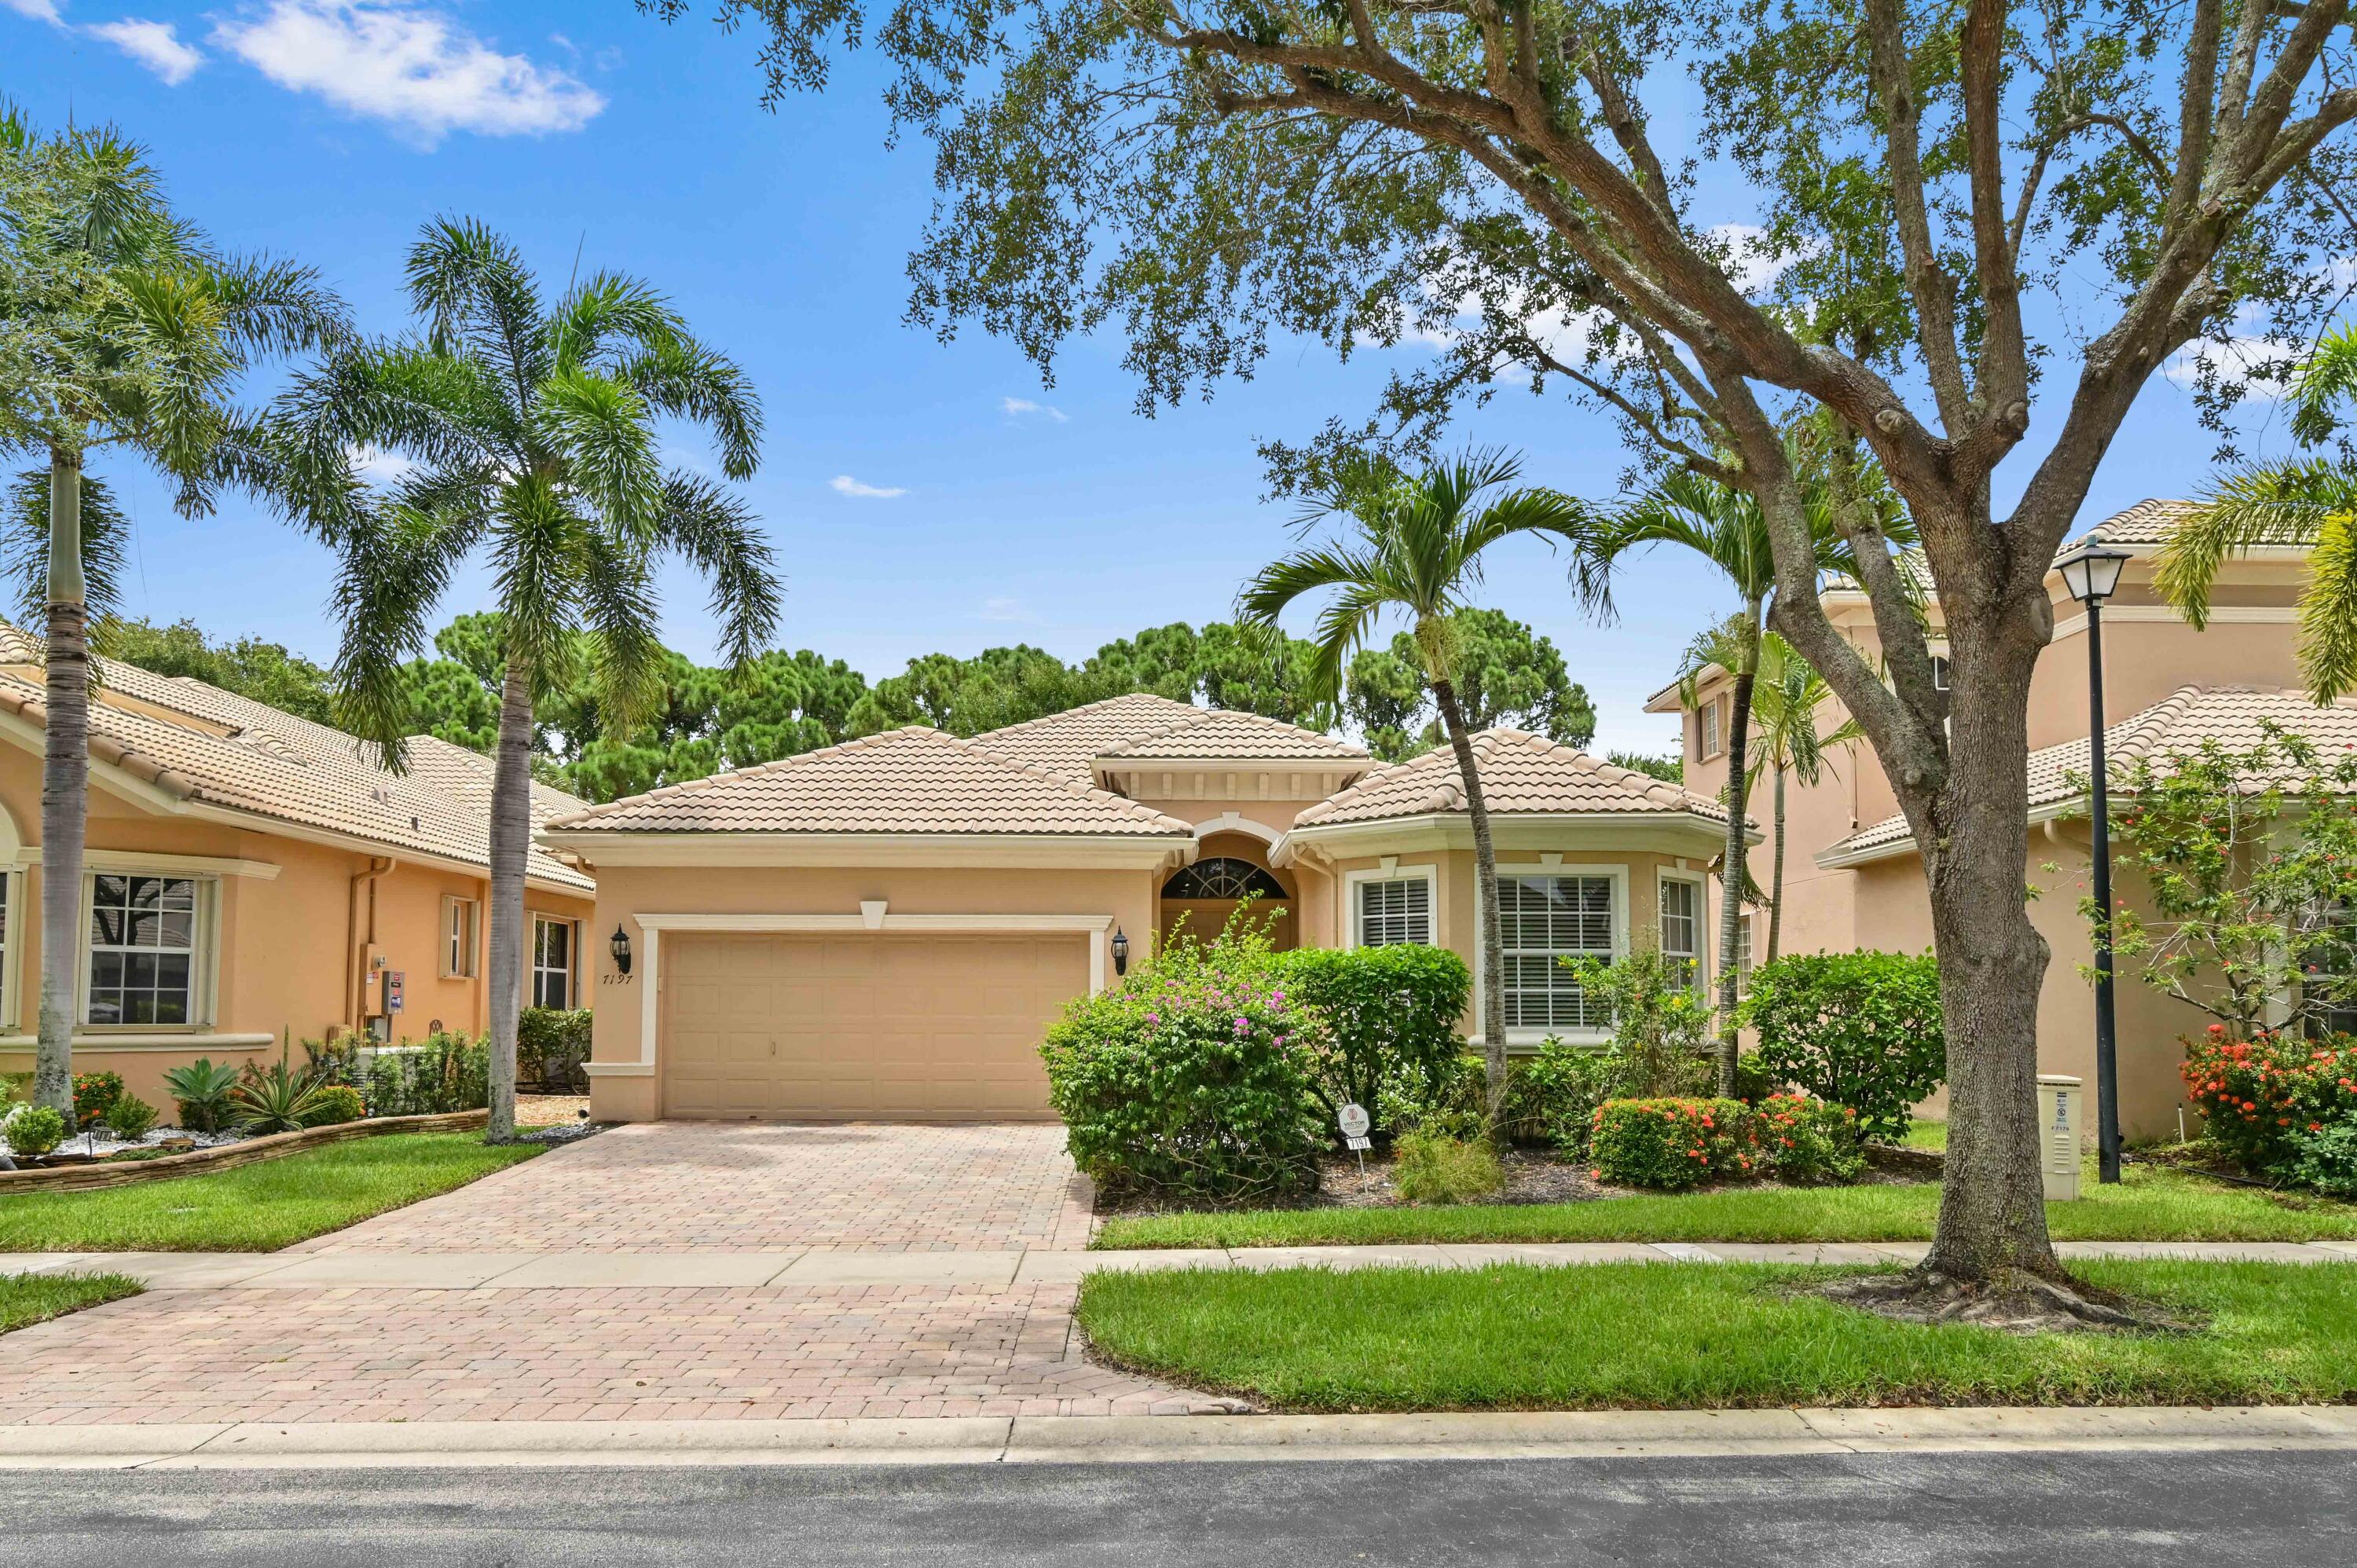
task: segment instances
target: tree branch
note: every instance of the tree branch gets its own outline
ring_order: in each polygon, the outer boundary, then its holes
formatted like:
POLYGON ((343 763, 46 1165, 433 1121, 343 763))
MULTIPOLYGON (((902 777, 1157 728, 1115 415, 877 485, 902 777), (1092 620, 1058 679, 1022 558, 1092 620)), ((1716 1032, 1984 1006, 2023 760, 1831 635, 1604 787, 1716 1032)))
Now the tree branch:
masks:
MULTIPOLYGON (((1938 263, 1929 218, 1920 150, 1920 123, 1899 0, 1867 0, 1869 73, 1886 117, 1886 160, 1909 291, 1915 306, 1925 368, 1944 427, 1951 439, 1964 435, 1970 418, 1970 399, 1956 343, 1953 283, 1938 263)), ((1866 428, 1868 420, 1844 410, 1856 427, 1866 428)))

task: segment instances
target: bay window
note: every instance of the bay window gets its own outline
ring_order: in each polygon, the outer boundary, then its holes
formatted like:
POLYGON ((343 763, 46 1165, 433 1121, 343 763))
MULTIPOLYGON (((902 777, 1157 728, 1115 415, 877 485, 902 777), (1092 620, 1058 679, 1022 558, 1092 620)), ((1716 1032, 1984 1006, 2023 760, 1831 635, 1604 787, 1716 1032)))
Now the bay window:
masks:
POLYGON ((1587 957, 1610 961, 1616 955, 1615 879, 1609 875, 1500 874, 1499 911, 1506 1023, 1509 1030, 1599 1031, 1610 1028, 1611 1017, 1602 1004, 1588 1002, 1563 959, 1587 957))

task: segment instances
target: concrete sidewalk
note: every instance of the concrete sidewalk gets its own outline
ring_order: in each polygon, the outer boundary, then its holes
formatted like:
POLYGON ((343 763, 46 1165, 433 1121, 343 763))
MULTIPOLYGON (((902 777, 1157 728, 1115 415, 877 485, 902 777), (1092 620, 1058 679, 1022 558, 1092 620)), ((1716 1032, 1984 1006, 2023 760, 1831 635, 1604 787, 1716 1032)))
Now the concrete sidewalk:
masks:
POLYGON ((0 1428, 0 1470, 1040 1464, 1472 1458, 1476 1459, 2134 1450, 2357 1450, 2357 1408, 2289 1406, 2215 1408, 1788 1409, 1299 1416, 999 1417, 709 1422, 682 1421, 490 1423, 224 1423, 168 1425, 0 1428))
MULTIPOLYGON (((779 1288, 915 1285, 990 1288, 1073 1283, 1087 1273, 1117 1270, 1415 1267, 1462 1270, 1499 1263, 1570 1266, 1613 1262, 1755 1262, 1867 1266, 1920 1262, 1927 1243, 1898 1242, 1772 1244, 1714 1242, 1398 1245, 1081 1251, 1015 1249, 944 1252, 868 1251, 845 1249, 674 1252, 584 1251, 173 1253, 133 1252, 0 1254, 0 1273, 110 1273, 129 1275, 153 1290, 199 1289, 331 1290, 361 1288, 447 1290, 567 1290, 641 1287, 779 1288)), ((2065 1259, 2141 1258, 2309 1263, 2357 1262, 2357 1242, 2058 1242, 2056 1251, 2065 1259)))

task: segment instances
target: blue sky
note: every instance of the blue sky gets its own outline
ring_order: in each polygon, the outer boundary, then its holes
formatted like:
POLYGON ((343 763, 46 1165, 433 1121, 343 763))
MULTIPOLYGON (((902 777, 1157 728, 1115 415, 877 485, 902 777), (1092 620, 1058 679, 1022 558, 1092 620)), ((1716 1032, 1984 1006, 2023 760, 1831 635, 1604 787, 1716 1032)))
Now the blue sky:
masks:
MULTIPOLYGON (((422 219, 473 213, 504 231, 559 281, 573 263, 639 273, 670 293, 694 326, 748 367, 769 413, 763 468, 745 491, 772 534, 790 589, 780 640, 841 657, 877 678, 915 654, 1027 640, 1071 658, 1148 625, 1223 617, 1240 579, 1287 542, 1284 510, 1262 507, 1256 438, 1308 436, 1331 413, 1363 414, 1388 365, 1378 354, 1342 367, 1318 344, 1290 345, 1209 403, 1141 417, 1114 342, 1076 344, 1048 389, 1012 347, 973 332, 946 346, 904 323, 904 258, 931 203, 931 164, 921 144, 888 150, 873 75, 855 62, 827 95, 761 112, 752 42, 698 23, 664 27, 619 0, 544 5, 518 0, 0 0, 0 87, 46 124, 107 119, 151 146, 180 209, 227 247, 294 256, 319 267, 373 331, 404 325, 400 259, 422 219)), ((191 616, 214 634, 258 634, 325 657, 322 553, 235 498, 210 521, 178 519, 150 478, 117 471, 138 526, 130 608, 160 621, 191 616)), ((1614 627, 1582 619, 1543 548, 1534 546, 1493 570, 1487 599, 1552 637, 1600 709, 1599 746, 1666 747, 1674 726, 1641 711, 1698 624, 1733 607, 1700 569, 1664 553, 1631 572, 1614 627)), ((1561 401, 1506 392, 1462 435, 1525 449, 1531 478, 1586 497, 1611 494, 1629 461, 1609 424, 1561 401)), ((2156 379, 2098 479, 2087 519, 2199 482, 2212 447, 2180 387, 2156 379)), ((699 658, 712 650, 695 583, 681 578, 666 600, 668 639, 699 658)), ((461 584, 450 610, 482 607, 480 579, 461 584)))

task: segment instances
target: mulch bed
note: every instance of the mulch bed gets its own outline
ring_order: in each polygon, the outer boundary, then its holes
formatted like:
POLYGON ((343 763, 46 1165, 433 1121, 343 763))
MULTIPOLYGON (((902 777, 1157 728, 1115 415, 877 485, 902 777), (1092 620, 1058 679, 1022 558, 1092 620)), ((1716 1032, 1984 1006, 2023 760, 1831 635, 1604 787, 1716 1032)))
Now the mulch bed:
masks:
MULTIPOLYGON (((1501 1155, 1505 1184, 1501 1192, 1469 1201, 1480 1207, 1577 1203, 1608 1198, 1663 1195, 1644 1189, 1597 1182, 1589 1176, 1589 1167, 1538 1149, 1516 1149, 1501 1155)), ((1370 1154, 1362 1175, 1355 1157, 1330 1156, 1321 1163, 1319 1191, 1287 1201, 1255 1202, 1246 1206, 1254 1208, 1409 1208, 1392 1183, 1390 1158, 1370 1154)), ((1208 1206, 1179 1205, 1157 1197, 1100 1195, 1094 1207, 1098 1215, 1133 1217, 1192 1210, 1208 1206)), ((1917 1170, 1871 1166, 1857 1185, 1911 1184, 1927 1179, 1917 1170)), ((1744 1188, 1775 1185, 1746 1183, 1744 1188)))

